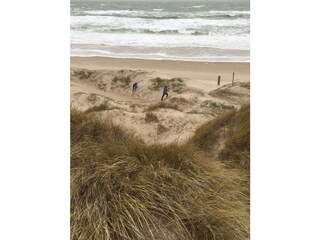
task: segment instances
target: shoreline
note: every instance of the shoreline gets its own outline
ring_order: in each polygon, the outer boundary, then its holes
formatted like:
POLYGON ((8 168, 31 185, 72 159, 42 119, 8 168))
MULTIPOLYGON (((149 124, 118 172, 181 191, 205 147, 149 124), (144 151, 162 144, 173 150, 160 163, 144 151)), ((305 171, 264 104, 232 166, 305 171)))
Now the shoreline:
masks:
POLYGON ((122 59, 137 60, 156 61, 163 61, 182 62, 190 62, 195 63, 193 62, 206 63, 249 63, 250 65, 250 60, 248 61, 224 61, 219 60, 215 61, 211 61, 202 59, 201 58, 197 59, 198 58, 190 59, 178 59, 154 58, 133 57, 123 56, 117 56, 97 55, 70 55, 70 58, 98 58, 117 59, 122 59))
POLYGON ((100 44, 99 45, 89 44, 83 44, 71 43, 70 56, 75 57, 96 57, 119 58, 149 60, 166 60, 179 61, 202 62, 250 62, 250 49, 226 49, 220 48, 198 47, 175 47, 168 49, 165 47, 153 47, 149 46, 138 47, 138 52, 136 47, 132 46, 100 44))
POLYGON ((209 61, 201 61, 183 60, 163 59, 149 59, 137 58, 117 57, 97 56, 70 56, 71 65, 73 61, 76 64, 80 62, 84 63, 85 62, 96 61, 94 62, 98 63, 98 61, 104 62, 102 61, 110 61, 119 62, 123 61, 128 62, 132 62, 134 61, 138 63, 138 64, 143 62, 146 63, 174 63, 172 64, 181 63, 199 65, 205 64, 206 65, 216 65, 233 64, 237 64, 250 65, 250 61, 246 62, 234 61, 215 61, 217 62, 209 61))

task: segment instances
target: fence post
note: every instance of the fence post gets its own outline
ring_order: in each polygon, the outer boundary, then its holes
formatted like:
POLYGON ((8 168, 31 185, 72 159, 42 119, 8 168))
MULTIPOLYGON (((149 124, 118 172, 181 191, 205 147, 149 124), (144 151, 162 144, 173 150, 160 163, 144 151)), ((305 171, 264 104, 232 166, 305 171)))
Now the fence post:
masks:
POLYGON ((232 85, 233 87, 234 83, 234 79, 235 73, 233 72, 232 85))
POLYGON ((220 81, 221 77, 219 74, 218 79, 217 85, 220 85, 220 81))

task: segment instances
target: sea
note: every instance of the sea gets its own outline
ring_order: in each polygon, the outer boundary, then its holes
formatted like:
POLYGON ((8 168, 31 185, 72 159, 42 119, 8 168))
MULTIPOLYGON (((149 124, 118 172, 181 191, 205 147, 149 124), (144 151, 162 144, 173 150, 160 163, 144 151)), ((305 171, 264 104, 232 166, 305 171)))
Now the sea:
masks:
POLYGON ((109 57, 166 60, 200 61, 213 62, 250 62, 250 0, 208 0, 204 1, 178 0, 165 0, 161 1, 151 0, 125 0, 71 1, 70 27, 71 31, 71 56, 102 56, 109 57))

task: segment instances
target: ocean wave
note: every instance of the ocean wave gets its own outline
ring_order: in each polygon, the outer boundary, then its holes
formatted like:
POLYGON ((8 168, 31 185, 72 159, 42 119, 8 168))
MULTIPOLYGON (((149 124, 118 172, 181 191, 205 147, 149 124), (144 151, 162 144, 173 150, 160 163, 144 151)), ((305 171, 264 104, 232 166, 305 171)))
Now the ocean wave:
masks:
POLYGON ((122 28, 105 28, 101 27, 93 28, 91 26, 83 25, 81 26, 75 27, 71 27, 71 30, 76 30, 80 31, 84 30, 88 30, 92 32, 103 33, 137 33, 163 35, 206 35, 215 34, 206 30, 186 29, 178 29, 162 30, 146 29, 142 29, 122 28))
POLYGON ((159 30, 159 31, 147 29, 142 29, 144 30, 139 30, 135 32, 140 32, 150 34, 160 34, 177 35, 175 34, 182 35, 208 35, 213 34, 206 30, 200 31, 202 30, 195 30, 183 29, 177 30, 179 29, 173 30, 159 30))
POLYGON ((156 34, 179 34, 179 30, 161 30, 157 31, 155 30, 145 29, 141 31, 145 33, 156 34))
POLYGON ((250 17, 246 14, 220 14, 222 15, 217 15, 213 17, 216 19, 226 19, 231 18, 229 19, 236 18, 245 18, 250 17))
POLYGON ((221 11, 215 10, 210 10, 209 13, 216 14, 246 14, 250 15, 250 11, 245 10, 243 11, 232 10, 228 11, 222 10, 224 11, 220 10, 221 11))
POLYGON ((71 56, 85 56, 83 57, 96 56, 112 57, 123 58, 134 58, 138 59, 169 60, 192 61, 196 61, 203 62, 201 61, 224 62, 250 62, 250 51, 246 50, 231 49, 209 48, 202 48, 194 47, 188 48, 188 51, 184 48, 177 47, 173 48, 153 48, 147 47, 139 48, 139 52, 135 49, 128 46, 119 46, 107 45, 103 44, 101 45, 81 44, 71 44, 71 56))
POLYGON ((241 29, 232 27, 216 27, 209 29, 190 28, 170 29, 164 29, 142 28, 127 28, 123 27, 115 28, 110 28, 103 26, 97 26, 93 27, 89 25, 80 25, 78 26, 71 26, 71 30, 79 31, 83 31, 95 33, 125 33, 138 34, 169 35, 191 35, 195 36, 208 35, 222 35, 220 34, 227 35, 246 35, 250 34, 250 29, 246 28, 241 29))
POLYGON ((203 32, 199 31, 195 31, 190 34, 195 35, 208 35, 209 33, 207 31, 203 32))
POLYGON ((187 28, 200 29, 204 29, 208 30, 213 29, 219 27, 234 27, 239 29, 243 29, 248 28, 250 23, 248 19, 237 19, 233 20, 219 19, 203 19, 199 18, 191 19, 179 19, 171 20, 173 19, 151 20, 140 19, 138 18, 132 19, 120 18, 112 16, 105 17, 101 16, 72 16, 70 20, 71 26, 75 28, 85 25, 87 25, 93 28, 115 28, 141 29, 164 30, 187 29, 187 28))
POLYGON ((216 11, 210 10, 212 11, 188 12, 170 12, 162 11, 165 9, 154 9, 151 11, 146 11, 138 10, 140 11, 132 10, 105 10, 75 11, 73 16, 109 16, 120 17, 131 18, 154 19, 184 19, 203 18, 207 19, 240 18, 250 18, 250 11, 216 11))
POLYGON ((202 8, 206 6, 204 5, 194 5, 196 6, 192 6, 192 8, 202 8))
POLYGON ((141 19, 128 19, 113 17, 89 16, 73 16, 71 19, 71 30, 92 34, 98 33, 107 34, 119 34, 123 35, 130 34, 138 34, 152 36, 156 38, 160 35, 169 36, 191 36, 195 37, 202 36, 223 36, 246 35, 250 34, 249 20, 236 20, 232 21, 224 20, 182 19, 172 20, 155 20, 149 21, 141 19))
POLYGON ((158 47, 158 49, 172 47, 183 47, 187 48, 192 47, 211 47, 233 49, 231 48, 240 49, 249 49, 250 36, 248 34, 244 35, 229 35, 219 34, 198 36, 190 34, 186 35, 167 34, 162 34, 132 33, 120 33, 116 32, 107 34, 104 32, 93 32, 87 31, 71 30, 71 43, 84 44, 105 44, 117 46, 121 45, 130 46, 138 49, 142 47, 158 47))
POLYGON ((120 28, 118 29, 101 29, 101 32, 121 33, 137 33, 154 34, 182 34, 178 31, 180 30, 160 30, 142 29, 132 29, 124 28, 120 28))
POLYGON ((140 11, 120 10, 113 10, 101 11, 103 10, 97 11, 88 11, 78 12, 78 14, 76 15, 83 16, 108 16, 119 17, 132 18, 153 19, 176 19, 180 17, 176 15, 168 13, 162 13, 162 10, 158 9, 160 10, 148 11, 140 11))

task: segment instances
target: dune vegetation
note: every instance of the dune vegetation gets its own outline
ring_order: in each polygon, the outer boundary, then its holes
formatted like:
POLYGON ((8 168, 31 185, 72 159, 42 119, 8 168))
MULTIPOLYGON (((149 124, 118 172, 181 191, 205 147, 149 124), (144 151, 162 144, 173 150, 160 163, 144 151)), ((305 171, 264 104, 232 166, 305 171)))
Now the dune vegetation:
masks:
POLYGON ((177 93, 181 93, 185 91, 186 91, 186 85, 183 79, 179 78, 165 79, 158 77, 155 78, 150 80, 153 83, 149 87, 150 90, 160 90, 164 88, 162 87, 166 85, 169 86, 172 91, 177 93))
MULTIPOLYGON (((245 106, 239 111, 233 110, 200 128, 189 142, 183 145, 177 145, 173 144, 163 145, 158 144, 148 145, 141 140, 134 138, 124 129, 111 123, 103 121, 88 111, 84 113, 71 108, 71 239, 76 240, 138 240, 142 239, 171 240, 189 240, 193 239, 206 240, 212 239, 223 240, 236 240, 249 239, 249 187, 247 179, 242 168, 228 168, 224 162, 215 160, 211 155, 207 153, 220 138, 214 135, 224 127, 228 129, 224 147, 219 153, 219 159, 230 159, 238 162, 238 157, 244 155, 249 151, 247 139, 248 135, 247 129, 249 119, 246 115, 250 106, 245 106)), ((151 119, 151 115, 146 117, 151 119)))
POLYGON ((144 110, 147 112, 153 111, 160 108, 165 108, 177 110, 179 111, 179 109, 178 105, 174 103, 161 101, 161 102, 151 105, 150 105, 144 110))
POLYGON ((157 116, 151 112, 147 112, 145 116, 145 120, 147 123, 154 122, 158 122, 159 120, 157 116))
POLYGON ((103 103, 98 105, 94 105, 93 107, 88 108, 85 112, 87 113, 96 112, 108 110, 120 109, 120 108, 116 106, 112 106, 106 101, 104 102, 103 103))
POLYGON ((112 88, 116 88, 114 87, 118 84, 120 84, 119 87, 126 88, 130 87, 130 84, 132 80, 131 80, 130 76, 115 76, 112 80, 111 85, 112 83, 112 88))
POLYGON ((227 162, 230 166, 250 170, 250 103, 242 106, 239 110, 232 110, 225 113, 215 119, 210 121, 202 126, 196 131, 194 137, 190 140, 197 149, 210 153, 218 159, 227 162))

